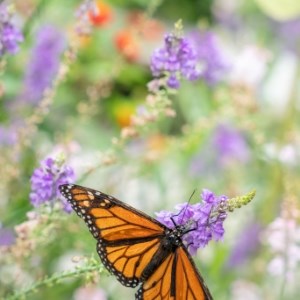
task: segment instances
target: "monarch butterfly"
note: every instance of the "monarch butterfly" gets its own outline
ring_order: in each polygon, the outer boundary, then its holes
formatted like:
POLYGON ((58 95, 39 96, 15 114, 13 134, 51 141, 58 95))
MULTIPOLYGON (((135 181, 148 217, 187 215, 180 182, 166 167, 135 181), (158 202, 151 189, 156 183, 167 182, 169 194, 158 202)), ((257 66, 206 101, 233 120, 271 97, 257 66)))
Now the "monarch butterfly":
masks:
POLYGON ((176 300, 213 300, 209 291, 197 269, 181 238, 186 233, 191 230, 182 225, 175 225, 175 229, 170 229, 158 221, 142 212, 122 202, 111 196, 92 189, 72 184, 64 184, 59 187, 61 193, 71 204, 77 215, 83 218, 92 234, 98 242, 97 251, 105 267, 125 286, 133 288, 140 285, 135 295, 136 300, 161 300, 165 299, 176 300))

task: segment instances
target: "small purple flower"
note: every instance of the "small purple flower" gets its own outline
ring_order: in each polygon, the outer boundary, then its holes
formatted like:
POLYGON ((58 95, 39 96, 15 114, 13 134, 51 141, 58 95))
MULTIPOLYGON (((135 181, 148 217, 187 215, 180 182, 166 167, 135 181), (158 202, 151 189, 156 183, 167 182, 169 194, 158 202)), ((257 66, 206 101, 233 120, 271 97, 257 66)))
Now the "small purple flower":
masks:
POLYGON ((188 39, 194 49, 196 56, 197 63, 201 68, 201 76, 208 84, 212 85, 220 81, 229 68, 229 65, 225 57, 219 44, 218 43, 216 35, 212 32, 193 31, 189 34, 188 39))
POLYGON ((206 246, 209 241, 213 239, 217 241, 223 238, 224 232, 223 223, 227 216, 227 214, 224 208, 227 198, 225 195, 217 196, 212 192, 206 189, 204 189, 201 195, 202 201, 201 203, 193 204, 184 203, 175 207, 176 213, 166 211, 162 211, 156 214, 158 220, 169 228, 174 228, 174 224, 171 218, 173 218, 176 225, 182 225, 189 229, 194 229, 183 235, 183 240, 186 245, 188 245, 190 253, 195 254, 198 249, 206 246))
POLYGON ((36 42, 33 48, 31 58, 25 75, 24 84, 24 89, 22 98, 27 100, 33 103, 37 103, 43 95, 46 88, 51 87, 52 82, 59 69, 60 58, 62 53, 66 46, 65 39, 61 31, 49 25, 41 28, 36 35, 36 42))
POLYGON ((31 187, 30 200, 33 206, 37 207, 42 204, 47 202, 52 203, 58 199, 60 199, 64 210, 69 213, 71 212, 71 207, 60 194, 58 187, 63 184, 69 183, 74 181, 75 177, 74 172, 72 168, 52 158, 47 158, 41 162, 41 166, 39 168, 35 169, 31 178, 31 187))
POLYGON ((6 53, 15 54, 19 49, 19 45, 23 40, 23 36, 21 32, 12 22, 12 18, 11 14, 8 9, 4 4, 0 4, 0 57, 6 53))
POLYGON ((177 36, 173 34, 168 34, 165 38, 165 42, 164 47, 156 50, 153 54, 151 60, 151 70, 154 77, 161 77, 166 76, 167 80, 167 85, 172 88, 178 89, 180 85, 180 80, 182 77, 190 81, 199 79, 201 78, 211 85, 221 80, 225 73, 229 67, 221 48, 218 43, 216 36, 211 32, 206 32, 194 31, 186 38, 177 36))
POLYGON ((180 78, 183 77, 188 80, 195 80, 199 78, 200 74, 197 68, 196 54, 191 45, 189 41, 185 38, 177 36, 173 34, 168 34, 165 38, 165 42, 164 47, 155 50, 152 56, 150 65, 153 76, 156 77, 167 76, 167 85, 171 88, 178 89, 180 85, 180 78))

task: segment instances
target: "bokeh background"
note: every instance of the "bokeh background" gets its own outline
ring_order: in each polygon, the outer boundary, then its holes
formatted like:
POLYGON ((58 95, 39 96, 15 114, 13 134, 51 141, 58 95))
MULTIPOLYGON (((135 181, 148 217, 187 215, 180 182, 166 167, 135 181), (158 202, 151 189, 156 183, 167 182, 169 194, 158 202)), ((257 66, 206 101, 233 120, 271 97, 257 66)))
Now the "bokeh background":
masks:
POLYGON ((135 290, 123 287, 101 267, 95 248, 95 241, 85 226, 61 199, 56 189, 60 182, 74 182, 106 192, 152 215, 161 210, 172 210, 176 204, 186 202, 196 188, 192 203, 198 203, 203 187, 232 198, 256 189, 256 198, 246 206, 229 214, 225 224, 225 234, 222 241, 212 242, 193 257, 215 300, 296 299, 299 295, 300 230, 299 177, 300 132, 299 127, 300 92, 299 77, 300 29, 300 2, 296 0, 185 0, 70 1, 46 0, 0 1, 0 190, 0 297, 7 299, 56 299, 133 299, 135 290), (200 76, 194 80, 181 78, 178 86, 169 87, 164 81, 158 88, 151 63, 155 50, 164 47, 164 35, 175 31, 190 39, 197 51, 200 76))

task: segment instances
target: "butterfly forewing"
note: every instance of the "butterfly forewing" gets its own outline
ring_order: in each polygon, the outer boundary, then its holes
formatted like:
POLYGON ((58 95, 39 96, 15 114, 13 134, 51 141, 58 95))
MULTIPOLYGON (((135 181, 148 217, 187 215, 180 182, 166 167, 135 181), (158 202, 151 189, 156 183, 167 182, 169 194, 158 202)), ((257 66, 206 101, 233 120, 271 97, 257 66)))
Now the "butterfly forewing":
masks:
POLYGON ((164 233, 165 227, 154 219, 113 197, 97 191, 76 185, 62 185, 60 188, 61 193, 71 204, 73 208, 79 216, 83 218, 94 237, 98 240, 97 249, 99 255, 104 265, 123 285, 134 287, 140 282, 140 278, 145 268, 149 263, 156 252, 160 244, 160 238, 164 233))

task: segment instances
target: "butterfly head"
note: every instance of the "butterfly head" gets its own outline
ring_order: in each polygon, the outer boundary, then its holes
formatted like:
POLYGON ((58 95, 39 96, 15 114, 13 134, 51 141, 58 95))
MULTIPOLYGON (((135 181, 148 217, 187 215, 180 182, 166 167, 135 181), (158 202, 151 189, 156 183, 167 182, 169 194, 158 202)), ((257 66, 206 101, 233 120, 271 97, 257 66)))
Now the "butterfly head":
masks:
POLYGON ((221 239, 224 233, 223 223, 227 215, 225 207, 226 207, 227 196, 217 196, 208 190, 204 190, 201 195, 202 197, 202 202, 194 204, 184 203, 176 206, 177 213, 165 211, 155 214, 157 215, 157 219, 169 228, 173 229, 173 236, 180 236, 184 244, 189 246, 189 250, 191 254, 196 254, 197 250, 204 247, 212 239, 218 240, 221 239))
POLYGON ((195 222, 188 222, 188 223, 180 225, 175 225, 175 228, 171 229, 168 228, 165 233, 168 240, 172 245, 176 246, 180 246, 182 243, 182 237, 186 234, 194 230, 196 230, 196 227, 191 224, 195 222))

